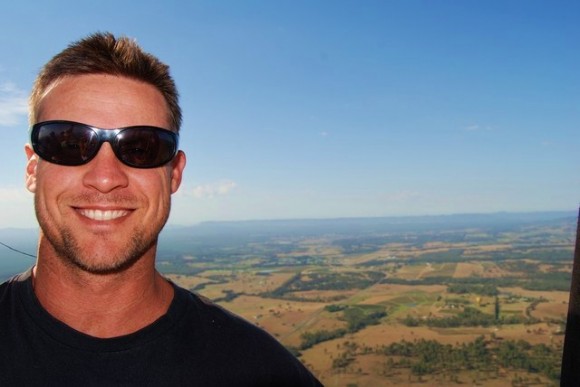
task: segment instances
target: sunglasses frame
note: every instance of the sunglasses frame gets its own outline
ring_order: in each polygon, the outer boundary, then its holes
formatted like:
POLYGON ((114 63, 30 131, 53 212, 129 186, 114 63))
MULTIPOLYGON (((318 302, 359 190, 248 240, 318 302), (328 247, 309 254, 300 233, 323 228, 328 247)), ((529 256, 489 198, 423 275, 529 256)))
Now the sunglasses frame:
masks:
POLYGON ((144 125, 140 125, 108 129, 99 128, 90 125, 73 121, 61 120, 53 120, 49 121, 45 121, 34 124, 31 128, 30 134, 32 147, 37 155, 44 160, 55 164, 67 166, 77 166, 89 163, 98 153, 103 143, 107 142, 110 144, 117 159, 125 165, 135 168, 144 169, 156 168, 164 165, 170 162, 178 154, 179 135, 172 131, 159 127, 144 125), (39 138, 39 133, 43 127, 55 124, 60 125, 70 125, 71 127, 81 127, 96 134, 98 142, 94 154, 89 155, 86 159, 81 159, 77 162, 64 162, 57 160, 52 160, 42 149, 39 138), (156 132, 160 131, 164 135, 169 135, 173 143, 173 148, 170 153, 170 157, 165 158, 160 162, 148 165, 141 165, 129 162, 123 158, 122 152, 118 147, 116 141, 118 135, 128 130, 152 130, 156 132))

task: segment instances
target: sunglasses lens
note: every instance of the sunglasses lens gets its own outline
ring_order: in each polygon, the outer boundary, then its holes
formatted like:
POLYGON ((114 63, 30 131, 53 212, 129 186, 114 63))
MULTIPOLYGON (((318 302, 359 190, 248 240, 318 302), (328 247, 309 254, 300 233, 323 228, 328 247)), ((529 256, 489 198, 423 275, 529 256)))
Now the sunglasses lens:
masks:
POLYGON ((134 127, 123 130, 116 136, 113 148, 119 159, 127 165, 139 168, 150 168, 160 166, 170 161, 175 155, 177 146, 176 137, 172 132, 151 127, 134 127))
POLYGON ((34 150, 41 158, 54 163, 64 165, 80 165, 89 161, 94 156, 98 149, 99 144, 97 134, 85 125, 73 123, 48 123, 33 127, 32 142, 34 150))
POLYGON ((32 145, 36 153, 42 158, 50 162, 63 165, 73 166, 85 164, 95 157, 103 142, 110 142, 115 154, 120 161, 129 166, 137 168, 152 168, 164 165, 174 157, 177 151, 178 136, 174 133, 160 128, 147 126, 136 126, 123 129, 111 130, 93 128, 84 124, 65 121, 52 121, 34 125, 31 134, 32 145))

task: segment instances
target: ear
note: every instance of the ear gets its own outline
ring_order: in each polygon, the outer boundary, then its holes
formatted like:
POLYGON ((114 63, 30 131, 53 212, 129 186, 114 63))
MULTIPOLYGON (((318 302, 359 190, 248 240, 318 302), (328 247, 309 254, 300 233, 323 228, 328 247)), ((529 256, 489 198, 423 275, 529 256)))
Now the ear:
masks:
POLYGON ((25 181, 26 187, 30 192, 34 193, 36 190, 36 172, 39 158, 38 157, 32 148, 30 144, 26 144, 24 149, 27 157, 26 172, 25 181))
POLYGON ((184 152, 180 150, 174 158, 171 163, 171 194, 176 193, 181 183, 184 169, 186 164, 186 157, 184 152))

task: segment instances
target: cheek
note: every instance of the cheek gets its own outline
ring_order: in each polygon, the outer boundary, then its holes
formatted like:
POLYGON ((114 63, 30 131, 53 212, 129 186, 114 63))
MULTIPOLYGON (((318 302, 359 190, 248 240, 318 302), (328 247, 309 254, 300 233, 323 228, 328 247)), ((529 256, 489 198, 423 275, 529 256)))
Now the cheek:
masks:
POLYGON ((42 210, 47 211, 48 209, 56 204, 59 194, 58 190, 63 186, 60 181, 56 176, 54 177, 42 173, 37 175, 36 183, 35 198, 35 202, 38 210, 42 210))
POLYGON ((148 197, 148 200, 152 202, 151 205, 161 204, 169 200, 171 193, 171 176, 169 171, 165 169, 156 169, 150 170, 135 171, 140 173, 131 174, 129 187, 136 192, 134 193, 148 197))
POLYGON ((56 184, 49 179, 45 179, 42 175, 37 178, 36 185, 36 190, 34 194, 34 206, 37 218, 42 228, 44 229, 55 223, 60 219, 57 201, 57 194, 53 191, 56 184))
POLYGON ((36 200, 40 203, 44 203, 45 208, 55 205, 63 194, 72 193, 79 184, 80 177, 71 169, 46 163, 40 163, 37 168, 35 183, 35 194, 36 200))

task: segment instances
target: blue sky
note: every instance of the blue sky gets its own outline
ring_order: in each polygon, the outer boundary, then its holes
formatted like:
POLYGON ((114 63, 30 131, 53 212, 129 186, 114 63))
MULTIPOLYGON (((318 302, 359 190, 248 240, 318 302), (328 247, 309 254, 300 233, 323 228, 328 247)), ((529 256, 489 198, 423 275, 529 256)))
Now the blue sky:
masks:
POLYGON ((190 224, 210 220, 316 218, 558 210, 575 210, 579 204, 580 182, 580 70, 580 3, 576 1, 185 1, 112 1, 88 2, 52 0, 35 3, 28 1, 15 3, 0 12, 0 131, 2 138, 0 196, 0 227, 35 227, 31 195, 24 190, 24 144, 27 140, 26 98, 39 67, 69 43, 94 31, 108 31, 133 37, 145 48, 169 64, 179 87, 184 116, 180 147, 189 155, 183 188, 174 197, 171 224, 190 224))

